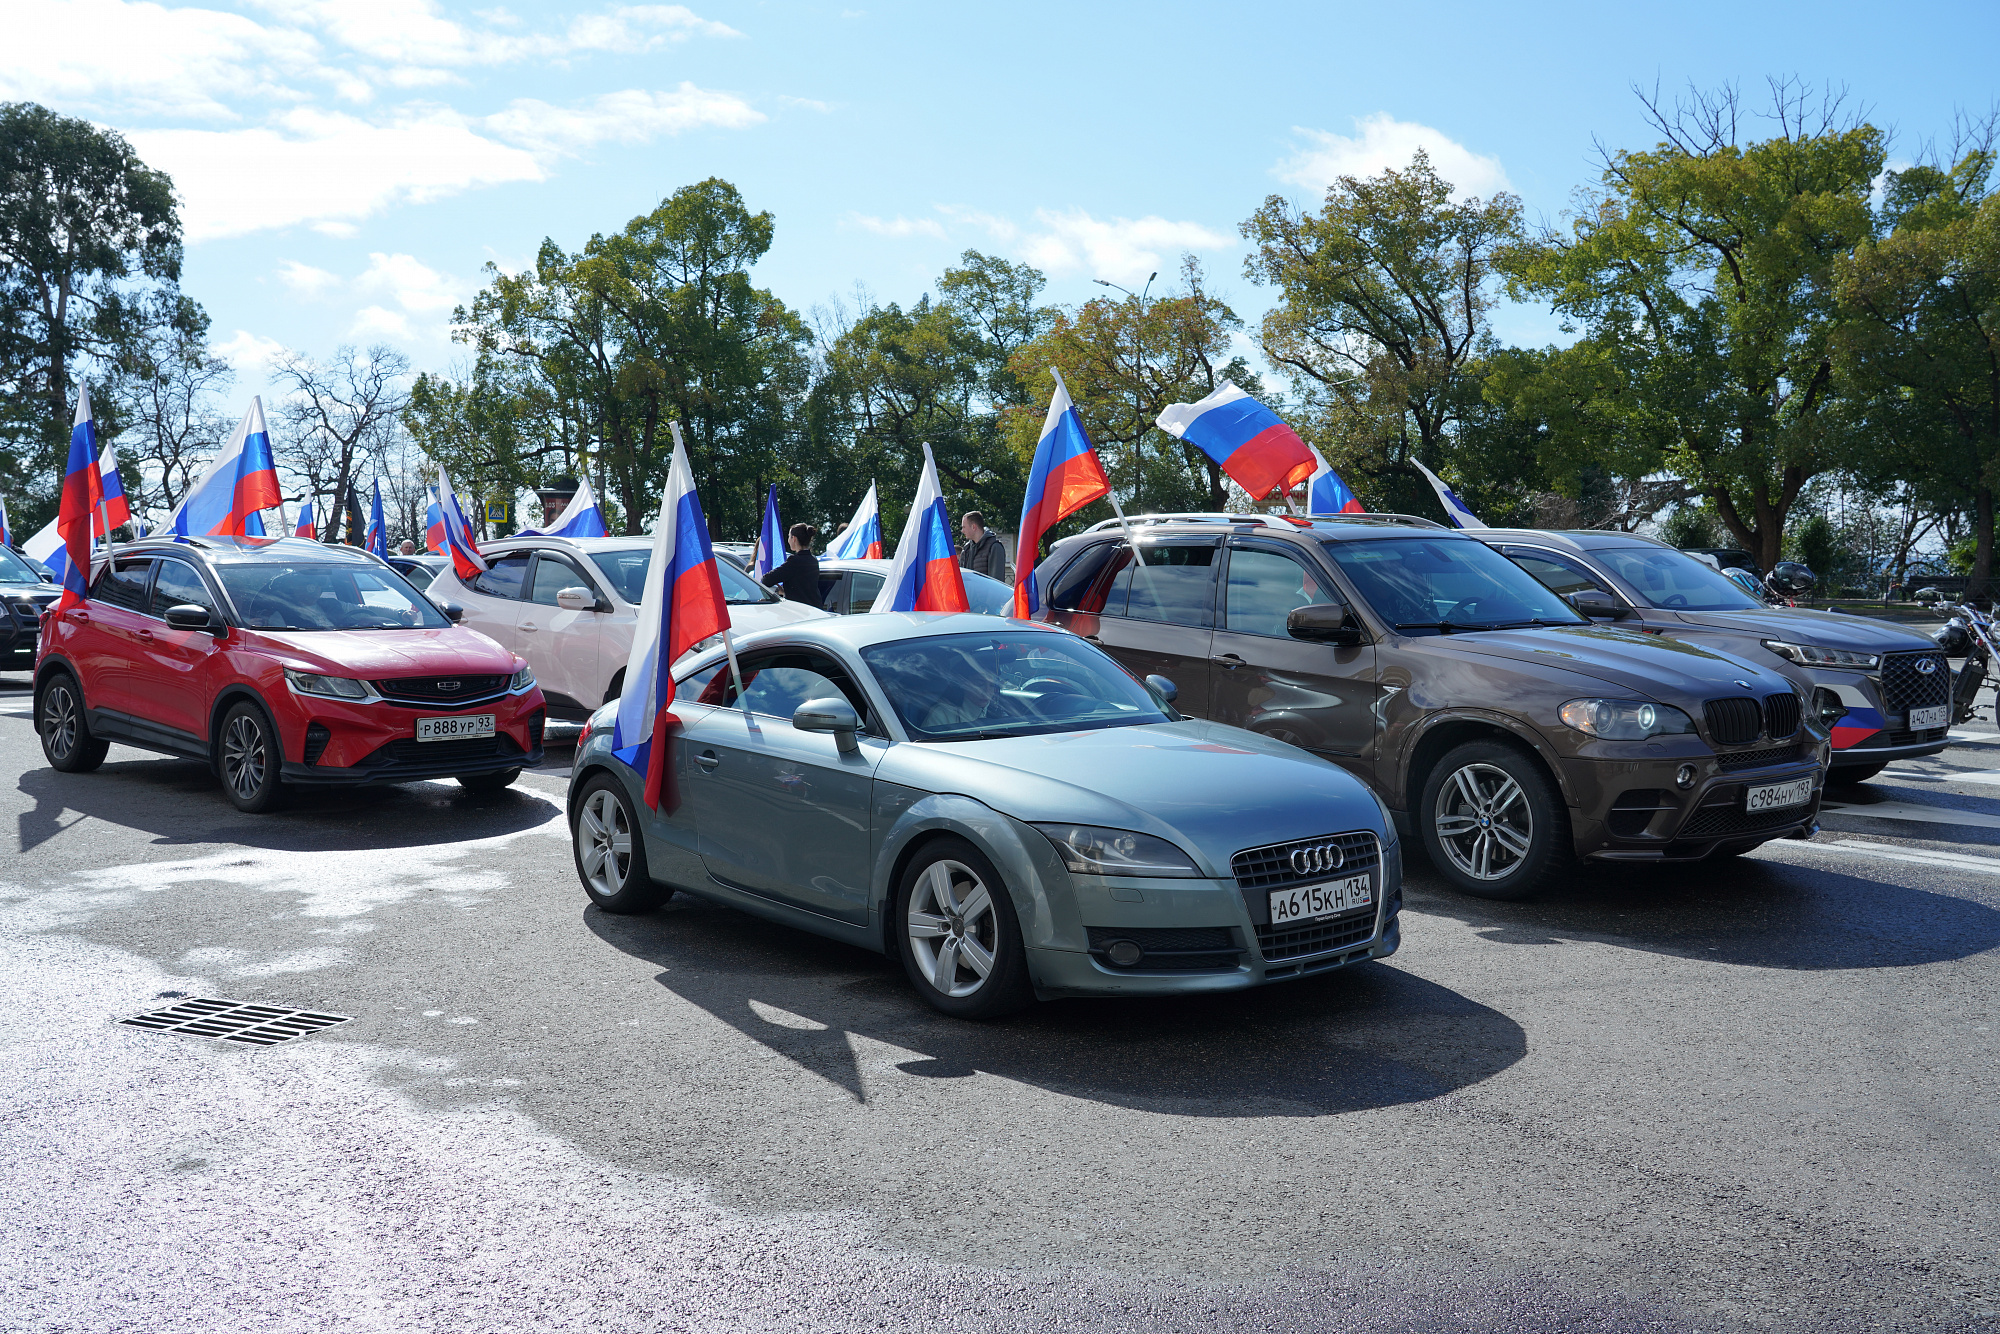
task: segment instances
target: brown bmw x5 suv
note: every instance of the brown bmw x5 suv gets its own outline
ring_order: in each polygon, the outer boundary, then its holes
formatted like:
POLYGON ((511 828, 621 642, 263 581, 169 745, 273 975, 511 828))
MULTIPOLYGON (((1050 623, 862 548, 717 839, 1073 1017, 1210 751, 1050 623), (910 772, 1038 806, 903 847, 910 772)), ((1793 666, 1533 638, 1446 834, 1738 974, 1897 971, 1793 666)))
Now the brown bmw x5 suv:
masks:
POLYGON ((1521 898, 1575 858, 1641 862, 1687 861, 1744 851, 1777 836, 1807 836, 1815 829, 1829 739, 1782 669, 1683 642, 1592 623, 1504 556, 1471 537, 1379 516, 1327 520, 1159 523, 1137 530, 1138 561, 1122 532, 1093 531, 1059 543, 1035 573, 1045 618, 1098 644, 1137 675, 1167 677, 1180 710, 1280 738, 1338 762, 1371 784, 1404 829, 1420 836, 1436 868, 1463 891, 1489 898, 1521 898))

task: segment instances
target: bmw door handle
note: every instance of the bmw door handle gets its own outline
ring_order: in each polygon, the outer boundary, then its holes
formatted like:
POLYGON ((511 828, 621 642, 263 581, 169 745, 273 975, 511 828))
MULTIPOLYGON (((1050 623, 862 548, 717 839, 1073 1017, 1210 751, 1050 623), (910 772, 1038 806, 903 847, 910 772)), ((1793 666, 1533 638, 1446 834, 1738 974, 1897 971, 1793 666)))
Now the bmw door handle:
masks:
POLYGON ((1238 655, 1230 653, 1212 657, 1211 662, 1226 669, 1231 669, 1248 665, 1246 661, 1238 655))
POLYGON ((697 764, 701 766, 704 771, 713 771, 720 763, 720 757, 712 751, 705 751, 696 757, 697 764))

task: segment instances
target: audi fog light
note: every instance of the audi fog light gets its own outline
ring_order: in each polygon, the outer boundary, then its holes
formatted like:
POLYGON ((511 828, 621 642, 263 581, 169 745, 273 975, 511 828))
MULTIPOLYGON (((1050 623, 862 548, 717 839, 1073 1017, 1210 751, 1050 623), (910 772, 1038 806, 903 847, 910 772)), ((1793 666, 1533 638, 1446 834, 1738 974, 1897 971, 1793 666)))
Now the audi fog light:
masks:
POLYGON ((1647 702, 1603 699, 1583 699, 1566 702, 1558 712, 1565 725, 1591 736, 1614 740, 1638 740, 1657 735, 1694 733, 1692 718, 1675 707, 1647 702))
POLYGON ((1112 964, 1122 967, 1130 967, 1138 964, 1143 956, 1141 948, 1133 941, 1120 939, 1114 942, 1107 948, 1107 957, 1112 964))
POLYGON ((1202 874, 1185 852, 1168 841, 1147 834, 1116 829, 1053 823, 1035 825, 1052 843, 1067 869, 1075 873, 1145 877, 1198 877, 1202 874))

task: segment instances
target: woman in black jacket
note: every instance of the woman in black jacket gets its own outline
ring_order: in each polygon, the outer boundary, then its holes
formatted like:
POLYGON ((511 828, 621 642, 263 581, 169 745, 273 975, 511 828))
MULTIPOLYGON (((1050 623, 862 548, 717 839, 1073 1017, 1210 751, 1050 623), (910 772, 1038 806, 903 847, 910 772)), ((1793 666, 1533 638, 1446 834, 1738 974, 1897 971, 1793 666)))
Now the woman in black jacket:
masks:
POLYGON ((787 599, 818 607, 822 605, 819 577, 819 564, 811 549, 818 532, 812 525, 802 522, 792 525, 788 532, 788 545, 792 553, 785 562, 773 568, 764 582, 769 586, 782 589, 787 599))

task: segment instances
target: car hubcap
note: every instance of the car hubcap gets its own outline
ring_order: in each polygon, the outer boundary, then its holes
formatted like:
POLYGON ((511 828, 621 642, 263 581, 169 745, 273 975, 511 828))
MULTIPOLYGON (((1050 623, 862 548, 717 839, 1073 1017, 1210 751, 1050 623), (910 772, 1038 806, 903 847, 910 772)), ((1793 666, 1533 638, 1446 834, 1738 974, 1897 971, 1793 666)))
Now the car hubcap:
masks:
POLYGON ((1499 880, 1514 872, 1528 852, 1533 834, 1532 813, 1522 786, 1501 768, 1486 764, 1471 764, 1454 772, 1443 784, 1437 799, 1433 823, 1441 846, 1458 871, 1481 881, 1499 880))
POLYGON ((263 787, 266 775, 266 759, 263 733, 256 720, 246 715, 238 715, 229 725, 225 738, 223 761, 225 780, 238 798, 248 800, 263 787))
POLYGON ((46 693, 44 705, 44 730, 50 752, 58 759, 66 759, 74 749, 77 733, 77 711, 74 698, 65 685, 55 685, 46 693))
POLYGON ((579 818, 578 829, 584 873, 591 888, 603 897, 617 895, 625 885, 629 872, 632 845, 630 828, 622 805, 610 790, 601 789, 587 798, 579 818))
POLYGON ((962 863, 941 859, 926 870, 911 895, 907 927, 912 954, 938 992, 954 997, 966 997, 977 991, 992 973, 998 946, 998 922, 991 894, 976 873, 962 863))

